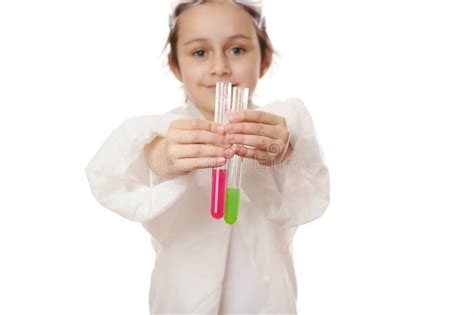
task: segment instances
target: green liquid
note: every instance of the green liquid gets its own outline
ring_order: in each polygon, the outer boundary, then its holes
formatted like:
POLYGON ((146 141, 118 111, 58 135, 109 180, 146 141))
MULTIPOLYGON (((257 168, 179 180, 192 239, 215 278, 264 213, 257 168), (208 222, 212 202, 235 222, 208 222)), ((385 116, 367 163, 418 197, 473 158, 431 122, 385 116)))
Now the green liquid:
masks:
POLYGON ((226 191, 226 204, 225 208, 224 219, 227 224, 233 224, 237 221, 239 208, 240 194, 240 189, 238 188, 227 188, 226 191))

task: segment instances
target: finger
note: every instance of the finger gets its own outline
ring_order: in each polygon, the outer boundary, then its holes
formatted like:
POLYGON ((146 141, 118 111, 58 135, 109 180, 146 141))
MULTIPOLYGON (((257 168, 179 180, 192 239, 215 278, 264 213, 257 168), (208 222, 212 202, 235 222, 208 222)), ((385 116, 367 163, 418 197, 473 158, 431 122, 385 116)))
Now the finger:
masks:
POLYGON ((244 134, 264 136, 269 138, 276 139, 280 138, 277 135, 279 130, 276 126, 258 123, 235 123, 231 124, 226 124, 225 129, 226 133, 231 134, 244 134))
POLYGON ((189 172, 197 169, 212 168, 222 166, 226 163, 226 158, 187 158, 185 159, 180 159, 175 161, 174 167, 178 172, 183 173, 189 172))
POLYGON ((223 126, 224 125, 219 123, 201 119, 178 119, 173 122, 173 126, 175 129, 186 130, 200 130, 207 131, 215 133, 220 133, 221 135, 224 131, 223 126))
POLYGON ((255 158, 255 155, 256 149, 252 148, 248 148, 243 146, 238 145, 240 146, 233 146, 233 150, 236 156, 237 155, 246 158, 255 158))
POLYGON ((276 154, 271 153, 273 152, 266 151, 256 150, 254 159, 264 165, 270 165, 276 158, 276 154))
POLYGON ((227 150, 227 154, 233 150, 211 145, 193 144, 187 144, 185 145, 176 145, 169 148, 168 156, 174 159, 192 158, 205 157, 225 157, 225 155, 227 150))
POLYGON ((225 141, 226 143, 235 144, 245 145, 257 148, 258 149, 265 149, 272 139, 271 139, 267 137, 251 135, 235 134, 227 134, 225 137, 225 141))
POLYGON ((246 121, 247 122, 254 122, 272 125, 280 125, 286 122, 285 118, 268 112, 251 110, 242 110, 231 113, 229 117, 229 121, 233 123, 238 122, 246 121))
POLYGON ((234 155, 234 150, 231 148, 227 148, 229 149, 225 149, 224 153, 224 157, 227 159, 229 159, 233 157, 234 155))
POLYGON ((244 158, 248 158, 256 160, 261 163, 265 165, 269 164, 273 161, 275 160, 275 155, 272 154, 265 151, 260 150, 256 149, 248 148, 242 146, 238 146, 234 148, 234 150, 235 154, 244 158))
POLYGON ((226 149, 231 147, 232 145, 233 144, 225 143, 224 144, 220 144, 216 145, 216 146, 226 149))
POLYGON ((228 143, 245 145, 253 147, 259 150, 271 152, 273 154, 278 154, 284 151, 284 146, 280 142, 273 139, 267 137, 251 135, 233 134, 227 134, 225 140, 228 143))
POLYGON ((214 133, 209 131, 199 130, 177 130, 167 135, 173 142, 181 144, 202 144, 221 145, 225 145, 225 136, 214 133))

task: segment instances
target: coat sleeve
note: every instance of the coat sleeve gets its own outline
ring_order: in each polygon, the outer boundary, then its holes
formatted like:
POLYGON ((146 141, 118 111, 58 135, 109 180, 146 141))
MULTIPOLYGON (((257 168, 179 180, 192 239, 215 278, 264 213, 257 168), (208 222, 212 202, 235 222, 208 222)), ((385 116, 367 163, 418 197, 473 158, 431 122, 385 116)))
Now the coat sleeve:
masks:
POLYGON ((325 164, 322 150, 318 142, 316 133, 311 116, 301 100, 295 98, 282 102, 275 102, 261 109, 285 117, 290 136, 290 141, 293 151, 285 161, 277 165, 267 167, 261 166, 256 176, 257 180, 252 183, 242 183, 243 187, 251 188, 248 195, 253 203, 262 211, 267 218, 281 227, 286 228, 296 227, 319 218, 328 206, 330 201, 330 186, 328 169, 325 164))
POLYGON ((148 168, 144 154, 144 147, 157 136, 165 136, 171 121, 183 117, 176 115, 159 115, 133 117, 126 120, 113 131, 89 163, 85 170, 90 186, 93 195, 101 205, 130 220, 144 223, 156 217, 171 207, 185 191, 186 176, 182 176, 169 180, 162 180, 148 168))

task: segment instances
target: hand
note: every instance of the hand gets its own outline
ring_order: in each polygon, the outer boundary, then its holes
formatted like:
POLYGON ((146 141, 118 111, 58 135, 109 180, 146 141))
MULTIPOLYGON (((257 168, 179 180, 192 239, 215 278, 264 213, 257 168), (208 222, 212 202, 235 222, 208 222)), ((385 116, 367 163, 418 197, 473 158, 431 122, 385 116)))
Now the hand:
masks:
POLYGON ((249 146, 254 148, 249 148, 241 146, 233 146, 234 153, 240 156, 257 160, 261 165, 269 165, 282 162, 293 150, 289 144, 289 132, 287 127, 285 118, 268 112, 249 110, 243 110, 233 113, 229 117, 230 123, 225 126, 226 134, 226 143, 231 144, 237 144, 249 146))
POLYGON ((157 138, 145 148, 146 157, 151 169, 160 176, 167 178, 185 174, 197 169, 217 167, 225 164, 225 158, 231 158, 234 154, 230 146, 225 144, 224 128, 222 124, 218 124, 210 121, 198 119, 179 119, 172 122, 169 127, 166 138, 157 138))

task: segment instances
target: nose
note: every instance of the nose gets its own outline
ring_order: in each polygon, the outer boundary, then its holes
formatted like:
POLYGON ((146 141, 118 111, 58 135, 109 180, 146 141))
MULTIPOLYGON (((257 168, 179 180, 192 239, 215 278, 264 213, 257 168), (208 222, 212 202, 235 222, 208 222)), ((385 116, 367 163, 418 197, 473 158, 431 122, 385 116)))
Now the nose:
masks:
POLYGON ((226 54, 216 54, 213 59, 212 61, 211 70, 211 74, 215 76, 223 76, 231 74, 231 71, 228 60, 225 55, 226 54))

